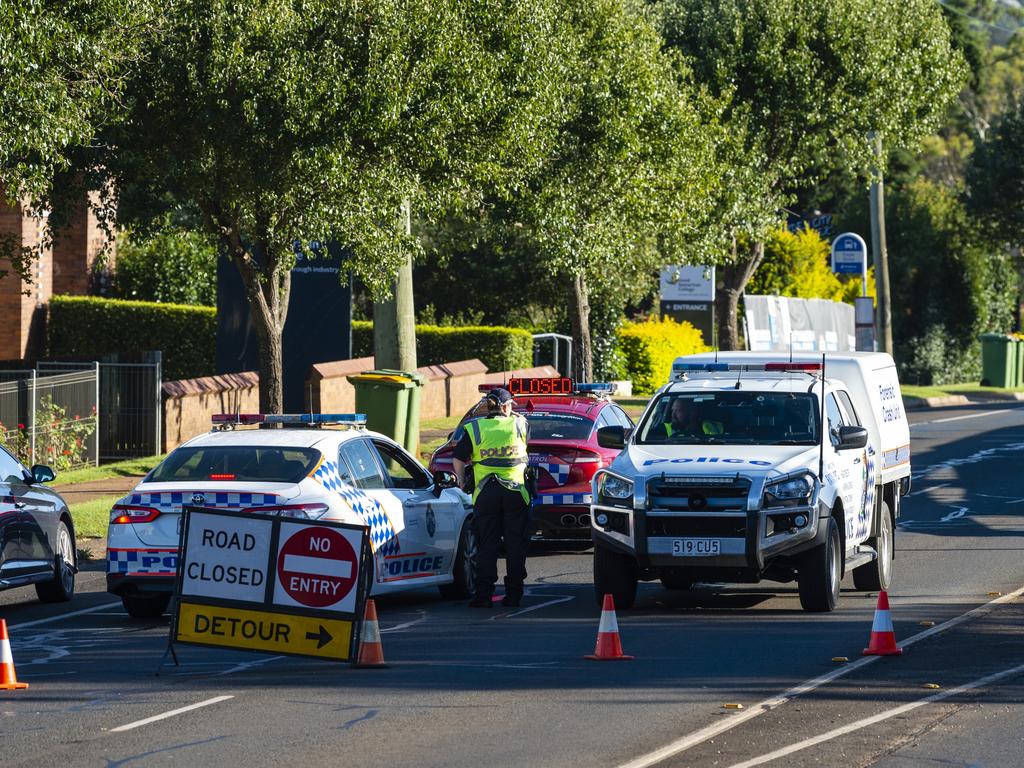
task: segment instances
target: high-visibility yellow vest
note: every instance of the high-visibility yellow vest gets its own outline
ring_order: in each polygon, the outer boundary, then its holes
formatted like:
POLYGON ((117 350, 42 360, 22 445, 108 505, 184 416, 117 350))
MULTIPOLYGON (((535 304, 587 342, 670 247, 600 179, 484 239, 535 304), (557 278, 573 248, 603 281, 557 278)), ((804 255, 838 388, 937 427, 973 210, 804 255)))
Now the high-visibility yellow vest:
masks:
MULTIPOLYGON (((723 433, 724 429, 722 423, 708 420, 701 420, 701 430, 704 435, 718 435, 723 433)), ((665 429, 667 434, 670 438, 676 431, 671 423, 665 423, 665 429)), ((680 434, 686 434, 685 430, 679 430, 680 434)))
POLYGON ((473 419, 466 426, 472 449, 471 457, 475 484, 473 498, 474 503, 486 478, 492 475, 508 487, 519 490, 525 502, 529 504, 529 494, 525 484, 525 472, 528 461, 526 437, 527 428, 526 419, 517 413, 507 417, 501 416, 473 419))

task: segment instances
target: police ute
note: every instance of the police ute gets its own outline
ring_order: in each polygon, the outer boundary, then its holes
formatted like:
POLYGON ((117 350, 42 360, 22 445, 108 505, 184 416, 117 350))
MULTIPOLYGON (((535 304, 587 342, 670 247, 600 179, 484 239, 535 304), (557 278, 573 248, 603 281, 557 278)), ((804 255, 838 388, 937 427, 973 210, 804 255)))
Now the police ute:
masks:
MULTIPOLYGON (((467 597, 475 592, 474 573, 476 546, 471 523, 472 503, 450 472, 428 473, 414 457, 386 436, 365 429, 365 417, 357 414, 311 414, 293 415, 213 415, 213 430, 179 446, 112 508, 108 527, 107 590, 120 597, 127 612, 134 617, 156 617, 166 610, 176 582, 183 505, 240 510, 307 520, 337 521, 366 526, 373 555, 372 568, 367 570, 372 595, 436 585, 445 597, 467 597)), ((245 579, 244 570, 211 565, 209 578, 245 579)))
POLYGON ((667 589, 686 590, 697 582, 757 583, 763 579, 797 583, 801 606, 808 611, 832 611, 837 605, 842 577, 850 571, 858 591, 888 589, 892 575, 895 524, 900 514, 900 499, 910 488, 910 432, 894 362, 888 354, 861 352, 777 355, 763 353, 725 352, 680 357, 674 362, 671 380, 653 396, 634 431, 611 425, 598 431, 602 446, 624 448, 612 465, 595 473, 591 511, 596 599, 612 593, 617 607, 630 607, 635 600, 638 581, 660 580, 667 589))

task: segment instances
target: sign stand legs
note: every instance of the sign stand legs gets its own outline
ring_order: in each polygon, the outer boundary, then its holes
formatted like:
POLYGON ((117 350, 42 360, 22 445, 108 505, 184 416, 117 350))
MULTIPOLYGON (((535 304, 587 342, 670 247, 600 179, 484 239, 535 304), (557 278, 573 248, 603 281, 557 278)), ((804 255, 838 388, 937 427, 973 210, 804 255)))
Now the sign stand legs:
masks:
POLYGON ((160 676, 160 672, 167 660, 169 654, 172 658, 176 667, 180 667, 180 663, 176 654, 173 643, 169 641, 166 649, 154 674, 158 677, 160 676))

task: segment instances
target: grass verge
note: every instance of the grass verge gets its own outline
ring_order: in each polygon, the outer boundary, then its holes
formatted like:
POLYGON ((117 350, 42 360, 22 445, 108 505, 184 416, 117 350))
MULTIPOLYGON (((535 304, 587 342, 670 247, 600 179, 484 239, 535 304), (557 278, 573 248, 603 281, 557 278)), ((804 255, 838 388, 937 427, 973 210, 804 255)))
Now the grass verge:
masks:
POLYGON ((106 537, 110 510, 113 505, 121 496, 117 495, 94 499, 77 504, 71 504, 69 507, 75 527, 77 537, 82 538, 106 537))
POLYGON ((114 477, 124 477, 145 475, 158 463, 164 458, 166 454, 125 460, 96 467, 87 467, 60 473, 56 481, 59 485, 73 484, 106 479, 114 477))

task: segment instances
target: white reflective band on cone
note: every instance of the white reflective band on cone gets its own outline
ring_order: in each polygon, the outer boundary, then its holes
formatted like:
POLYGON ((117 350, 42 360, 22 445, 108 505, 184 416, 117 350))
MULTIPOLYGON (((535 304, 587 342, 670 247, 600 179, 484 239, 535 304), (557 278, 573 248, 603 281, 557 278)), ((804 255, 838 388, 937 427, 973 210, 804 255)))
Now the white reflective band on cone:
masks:
POLYGON ((617 617, 614 611, 602 611, 599 626, 599 633, 618 633, 617 617))
POLYGON ((13 665, 13 657, 9 640, 6 638, 0 641, 0 665, 13 665))
POLYGON ((364 621, 361 634, 361 643, 381 643, 378 625, 378 621, 364 621))
POLYGON ((872 632, 879 633, 894 633, 894 628, 889 611, 876 611, 873 621, 872 632))

